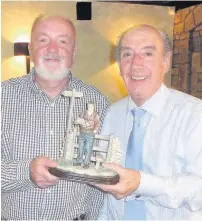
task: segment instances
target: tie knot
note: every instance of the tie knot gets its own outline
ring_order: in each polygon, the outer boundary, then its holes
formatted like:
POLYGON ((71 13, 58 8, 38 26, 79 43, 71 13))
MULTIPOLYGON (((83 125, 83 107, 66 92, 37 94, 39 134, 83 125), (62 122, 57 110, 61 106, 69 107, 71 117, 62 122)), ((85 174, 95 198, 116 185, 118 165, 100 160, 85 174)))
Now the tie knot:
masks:
POLYGON ((144 115, 146 111, 142 109, 138 108, 136 108, 131 111, 133 116, 136 121, 139 121, 143 115, 144 115))

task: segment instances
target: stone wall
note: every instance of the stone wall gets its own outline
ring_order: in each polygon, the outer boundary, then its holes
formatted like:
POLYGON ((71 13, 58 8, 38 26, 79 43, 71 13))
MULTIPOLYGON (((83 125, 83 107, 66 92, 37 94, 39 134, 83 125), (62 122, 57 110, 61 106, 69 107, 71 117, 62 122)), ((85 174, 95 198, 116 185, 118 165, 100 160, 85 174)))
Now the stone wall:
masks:
POLYGON ((175 16, 173 37, 174 41, 173 42, 173 62, 171 84, 172 87, 202 99, 202 4, 194 6, 178 11, 175 16))

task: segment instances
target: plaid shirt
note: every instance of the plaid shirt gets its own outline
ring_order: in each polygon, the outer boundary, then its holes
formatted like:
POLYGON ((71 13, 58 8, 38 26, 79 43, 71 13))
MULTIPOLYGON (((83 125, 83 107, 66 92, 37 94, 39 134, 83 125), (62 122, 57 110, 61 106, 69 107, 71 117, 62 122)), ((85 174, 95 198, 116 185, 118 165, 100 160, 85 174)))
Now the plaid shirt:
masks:
MULTIPOLYGON (((2 84, 2 212, 2 218, 10 220, 71 220, 85 213, 87 219, 96 219, 103 202, 103 193, 95 188, 85 184, 77 183, 61 179, 57 185, 43 189, 37 187, 35 183, 30 178, 30 172, 29 167, 31 160, 38 156, 46 156, 54 160, 60 157, 67 124, 67 116, 70 103, 70 99, 59 94, 53 101, 33 82, 34 74, 34 67, 30 74, 22 77, 8 80, 2 84)), ((83 97, 75 100, 75 104, 73 110, 73 121, 77 118, 81 112, 85 110, 87 103, 94 102, 96 111, 99 115, 102 123, 108 106, 108 100, 93 87, 85 84, 81 81, 72 77, 70 72, 68 90, 74 89, 83 93, 83 97)))

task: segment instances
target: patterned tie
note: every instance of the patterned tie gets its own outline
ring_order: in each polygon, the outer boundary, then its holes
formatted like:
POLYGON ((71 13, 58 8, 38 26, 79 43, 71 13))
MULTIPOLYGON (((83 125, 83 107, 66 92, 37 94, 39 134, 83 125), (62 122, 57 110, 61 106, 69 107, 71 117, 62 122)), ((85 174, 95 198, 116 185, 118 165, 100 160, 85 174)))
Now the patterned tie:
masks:
MULTIPOLYGON (((145 129, 140 126, 140 121, 141 117, 145 114, 145 110, 139 109, 134 109, 130 112, 132 112, 134 119, 132 131, 131 131, 128 144, 126 156, 125 167, 128 168, 138 170, 142 170, 142 156, 143 140, 145 129)), ((143 201, 139 201, 134 199, 134 200, 125 201, 124 210, 124 220, 144 220, 146 219, 145 214, 145 206, 143 201)))

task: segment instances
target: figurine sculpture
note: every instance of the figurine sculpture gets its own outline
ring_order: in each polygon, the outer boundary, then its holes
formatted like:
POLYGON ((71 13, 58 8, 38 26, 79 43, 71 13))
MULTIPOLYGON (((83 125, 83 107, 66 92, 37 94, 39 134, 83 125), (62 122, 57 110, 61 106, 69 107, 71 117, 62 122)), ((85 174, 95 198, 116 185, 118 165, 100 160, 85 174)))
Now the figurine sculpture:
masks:
POLYGON ((78 92, 74 89, 71 91, 64 91, 63 95, 70 98, 70 105, 68 114, 67 129, 61 153, 62 156, 58 159, 58 168, 49 168, 50 173, 60 178, 78 182, 91 183, 116 184, 119 180, 119 175, 115 172, 106 168, 102 167, 102 162, 106 161, 106 162, 110 163, 114 162, 120 164, 122 155, 120 147, 120 143, 118 139, 112 135, 105 136, 97 134, 100 124, 99 115, 95 112, 93 103, 88 103, 87 108, 84 112, 80 114, 78 118, 72 124, 72 114, 73 110, 74 100, 83 96, 82 92, 78 92), (92 151, 96 151, 96 155, 92 156, 92 151), (74 153, 77 148, 78 150, 78 154, 74 153), (94 145, 96 139, 98 145, 94 145), (77 129, 79 125, 79 132, 77 129))
POLYGON ((76 162, 74 165, 77 166, 83 165, 83 168, 89 168, 89 166, 91 158, 93 145, 94 139, 95 134, 97 133, 100 125, 100 122, 99 115, 95 112, 93 103, 88 103, 87 106, 87 110, 80 114, 79 119, 78 117, 74 123, 79 125, 80 127, 79 143, 78 154, 76 162))

